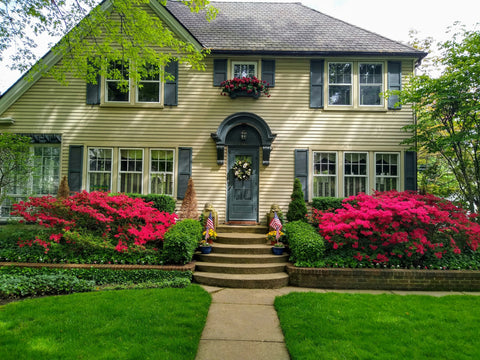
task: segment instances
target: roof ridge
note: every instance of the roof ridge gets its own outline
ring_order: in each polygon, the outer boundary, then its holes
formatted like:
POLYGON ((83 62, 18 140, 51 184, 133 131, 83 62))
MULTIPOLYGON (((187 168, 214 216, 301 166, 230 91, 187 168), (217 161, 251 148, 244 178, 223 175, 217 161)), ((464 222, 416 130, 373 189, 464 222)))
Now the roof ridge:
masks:
POLYGON ((354 24, 348 22, 344 20, 340 19, 328 14, 300 3, 299 3, 301 6, 330 18, 336 21, 337 21, 341 22, 347 25, 358 29, 369 33, 380 37, 386 40, 393 42, 409 49, 409 50, 416 51, 420 53, 427 54, 411 46, 400 41, 389 38, 385 36, 374 31, 369 30, 354 24))

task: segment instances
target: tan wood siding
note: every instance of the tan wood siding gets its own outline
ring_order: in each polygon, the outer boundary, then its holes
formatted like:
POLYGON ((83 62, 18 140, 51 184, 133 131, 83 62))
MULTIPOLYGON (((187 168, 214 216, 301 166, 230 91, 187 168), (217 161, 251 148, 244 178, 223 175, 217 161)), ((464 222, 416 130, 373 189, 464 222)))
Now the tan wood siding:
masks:
MULTIPOLYGON (((206 72, 193 71, 182 65, 179 70, 178 97, 178 106, 154 107, 91 106, 85 104, 86 85, 82 80, 72 79, 68 87, 61 86, 51 79, 44 78, 35 83, 13 106, 0 116, 15 118, 15 124, 11 126, 0 126, 0 130, 23 133, 62 133, 62 175, 66 175, 68 166, 68 146, 72 144, 90 146, 121 147, 178 149, 179 145, 193 148, 193 176, 200 209, 209 201, 218 210, 220 222, 225 220, 226 176, 227 168, 216 164, 216 146, 210 136, 224 119, 237 112, 251 112, 263 118, 277 136, 274 142, 269 166, 260 166, 259 220, 265 222, 265 215, 273 203, 279 204, 286 213, 293 185, 294 163, 294 149, 310 149, 310 158, 313 151, 405 151, 400 143, 407 135, 399 129, 412 122, 411 108, 405 105, 401 111, 346 111, 309 109, 310 83, 310 60, 302 58, 276 58, 276 86, 271 89, 271 97, 231 99, 220 95, 220 87, 213 87, 212 75, 213 59, 208 58, 206 72)), ((404 76, 412 72, 413 61, 403 61, 402 65, 404 76)), ((86 160, 83 185, 86 186, 86 160)), ((149 165, 144 164, 145 176, 149 165)))

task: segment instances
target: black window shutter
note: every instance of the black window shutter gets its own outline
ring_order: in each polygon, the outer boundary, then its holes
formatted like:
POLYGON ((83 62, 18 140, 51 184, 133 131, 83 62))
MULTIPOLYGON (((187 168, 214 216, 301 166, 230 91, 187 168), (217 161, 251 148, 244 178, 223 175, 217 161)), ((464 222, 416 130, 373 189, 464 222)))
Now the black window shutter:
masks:
POLYGON ((172 80, 166 80, 164 87, 164 105, 169 106, 178 106, 178 61, 172 60, 165 68, 165 72, 173 76, 175 78, 172 80))
POLYGON ((101 77, 99 73, 96 77, 96 83, 97 84, 87 83, 86 88, 86 104, 89 105, 99 105, 100 103, 101 89, 101 77))
POLYGON ((227 60, 225 59, 214 59, 213 68, 213 85, 216 86, 221 86, 222 82, 227 80, 227 60))
MULTIPOLYGON (((388 61, 388 90, 401 90, 401 62, 397 61, 388 61)), ((400 105, 395 106, 399 99, 397 95, 388 97, 388 109, 397 110, 401 109, 400 105)))
POLYGON ((302 189, 304 193, 304 197, 305 201, 308 201, 308 157, 309 153, 308 149, 295 149, 295 164, 294 177, 299 179, 302 184, 302 189))
POLYGON ((311 71, 310 78, 311 82, 310 87, 311 85, 310 94, 310 108, 324 108, 324 90, 323 86, 324 80, 323 82, 324 74, 324 60, 311 60, 311 71))
POLYGON ((83 164, 83 153, 84 145, 70 145, 69 148, 68 176, 68 184, 71 192, 77 192, 81 191, 82 186, 83 164))
POLYGON ((404 176, 405 186, 405 190, 409 190, 416 191, 417 189, 417 159, 415 151, 407 151, 405 153, 404 176))
POLYGON ((270 88, 275 86, 275 60, 262 60, 262 69, 261 80, 265 81, 269 84, 270 88))
POLYGON ((178 169, 177 192, 177 199, 183 199, 187 188, 189 179, 192 173, 192 148, 188 147, 179 147, 178 150, 178 169))

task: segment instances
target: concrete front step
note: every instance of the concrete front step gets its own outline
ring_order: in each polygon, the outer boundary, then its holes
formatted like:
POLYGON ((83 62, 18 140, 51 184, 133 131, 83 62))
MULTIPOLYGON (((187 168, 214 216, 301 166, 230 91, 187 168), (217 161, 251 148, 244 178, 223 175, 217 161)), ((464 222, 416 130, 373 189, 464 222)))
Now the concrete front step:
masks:
POLYGON ((266 234, 268 231, 268 227, 263 225, 228 225, 222 224, 217 226, 216 231, 218 233, 239 233, 260 234, 266 234))
POLYGON ((195 268, 197 271, 215 273, 238 274, 256 274, 279 273, 285 271, 286 263, 255 264, 241 264, 223 263, 201 262, 197 262, 195 268))
POLYGON ((206 272, 194 272, 193 277, 194 281, 200 284, 219 287, 242 288, 259 288, 263 289, 272 288, 279 288, 288 285, 288 276, 286 273, 262 274, 226 274, 206 272))
POLYGON ((238 264, 253 264, 272 263, 287 262, 288 258, 288 254, 280 255, 273 255, 262 254, 258 255, 236 254, 229 254, 215 253, 211 252, 213 253, 207 254, 196 253, 195 256, 196 260, 203 262, 227 263, 238 264))
POLYGON ((233 245, 229 244, 215 243, 212 252, 216 254, 247 254, 255 255, 266 254, 272 254, 272 245, 263 245, 258 244, 250 245, 233 245))
POLYGON ((240 233, 218 232, 217 230, 217 238, 215 241, 216 243, 231 244, 241 245, 260 244, 266 244, 267 242, 266 237, 266 233, 240 233))

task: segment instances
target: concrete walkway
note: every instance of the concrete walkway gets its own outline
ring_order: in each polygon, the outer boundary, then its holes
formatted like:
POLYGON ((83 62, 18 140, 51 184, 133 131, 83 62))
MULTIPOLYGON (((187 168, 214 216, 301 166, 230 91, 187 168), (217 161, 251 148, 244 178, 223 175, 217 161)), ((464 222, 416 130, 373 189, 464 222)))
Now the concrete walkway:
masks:
POLYGON ((365 293, 376 294, 389 293, 401 295, 411 295, 409 294, 440 296, 449 295, 480 295, 480 293, 446 292, 380 291, 344 290, 335 290, 313 289, 293 287, 287 287, 276 289, 235 289, 204 286, 202 287, 212 295, 212 302, 208 315, 206 325, 203 331, 198 350, 196 360, 286 360, 290 359, 284 340, 277 315, 273 305, 275 297, 287 294, 291 292, 306 292, 310 291, 324 293, 332 291, 346 293, 365 293))

